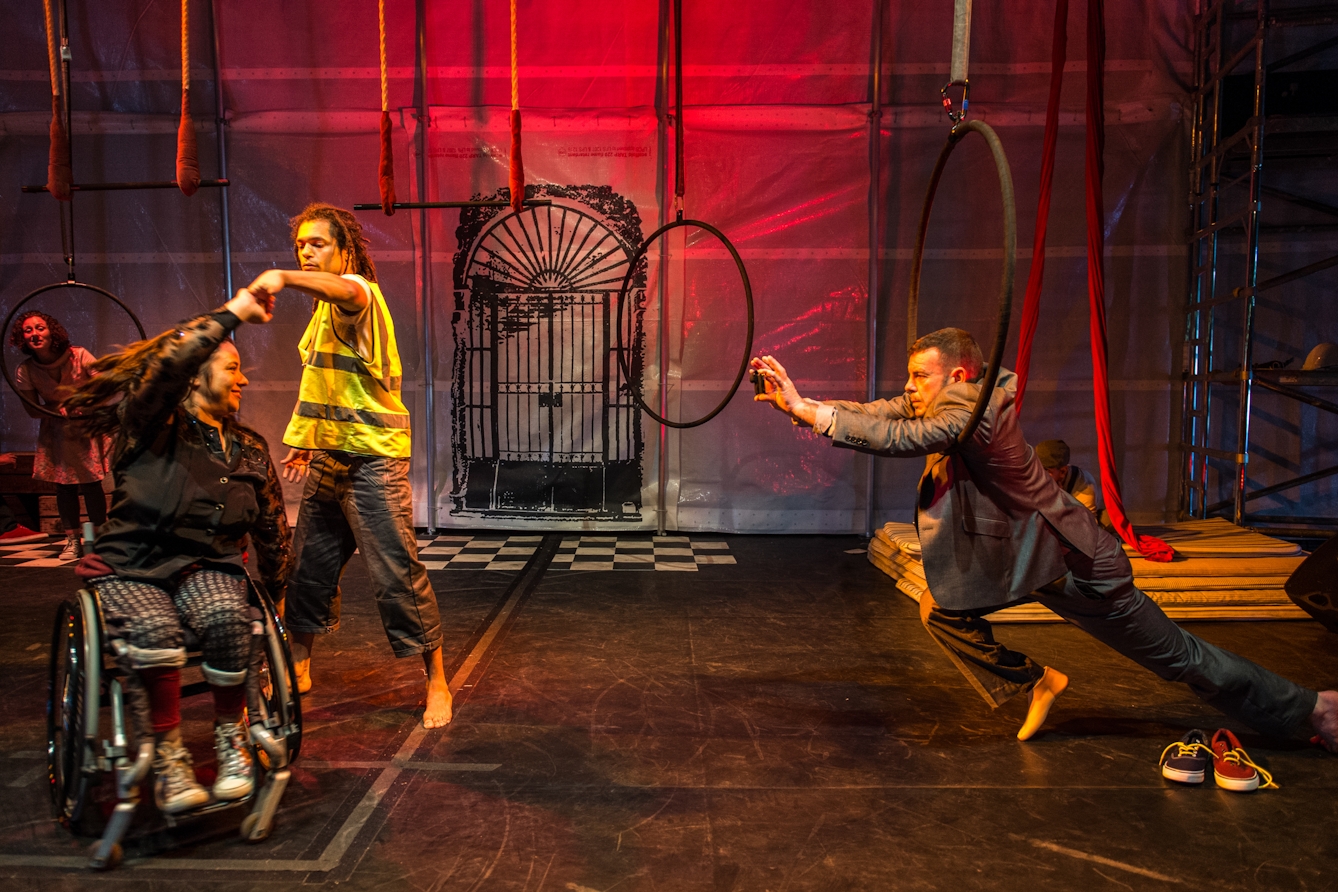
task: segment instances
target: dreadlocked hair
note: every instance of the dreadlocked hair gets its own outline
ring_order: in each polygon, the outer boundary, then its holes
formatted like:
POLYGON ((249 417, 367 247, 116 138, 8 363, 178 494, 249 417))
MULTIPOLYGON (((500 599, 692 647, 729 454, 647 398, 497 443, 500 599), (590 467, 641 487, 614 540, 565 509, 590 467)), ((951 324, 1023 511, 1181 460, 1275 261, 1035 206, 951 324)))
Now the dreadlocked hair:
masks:
MULTIPOLYGON (((317 220, 323 220, 327 223, 339 251, 350 256, 350 272, 357 274, 371 282, 377 281, 375 266, 367 251, 368 240, 364 235, 361 225, 351 212, 326 203, 310 203, 301 213, 290 219, 290 236, 295 245, 298 232, 302 224, 317 220)), ((300 264, 301 259, 295 247, 294 251, 300 264)))
POLYGON ((9 340, 10 345, 19 349, 29 356, 35 356, 34 351, 27 344, 23 330, 24 324, 29 318, 40 317, 46 324, 50 333, 52 351, 58 356, 63 355, 70 346, 69 336, 65 328, 55 317, 40 311, 28 311, 16 320, 11 329, 9 340))
POLYGON ((69 416, 78 418, 82 429, 90 435, 113 435, 122 428, 117 405, 144 377, 152 360, 161 354, 165 340, 179 336, 173 328, 149 339, 132 343, 123 349, 99 358, 91 367, 96 375, 78 387, 62 404, 69 416))

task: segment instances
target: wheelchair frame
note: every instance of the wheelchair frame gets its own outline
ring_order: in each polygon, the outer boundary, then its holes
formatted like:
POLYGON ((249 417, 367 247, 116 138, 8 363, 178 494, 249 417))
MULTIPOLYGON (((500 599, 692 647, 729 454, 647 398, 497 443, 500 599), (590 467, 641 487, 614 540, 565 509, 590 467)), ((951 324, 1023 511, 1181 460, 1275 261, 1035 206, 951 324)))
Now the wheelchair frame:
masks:
MULTIPOLYGON (((77 835, 90 830, 89 796, 103 781, 104 772, 114 772, 116 805, 90 856, 89 866, 98 870, 113 868, 122 858, 122 842, 138 805, 140 785, 148 776, 155 753, 147 696, 137 674, 120 666, 104 627, 98 594, 89 585, 57 608, 48 678, 48 762, 50 789, 57 820, 77 835), (102 709, 109 709, 110 735, 99 742, 102 709)), ((241 836, 251 843, 267 839, 301 744, 301 714, 295 674, 286 634, 274 605, 264 588, 248 576, 248 596, 253 624, 251 665, 246 680, 249 736, 256 749, 256 770, 264 769, 264 778, 247 797, 231 801, 215 801, 179 815, 163 815, 170 827, 179 821, 253 801, 252 811, 242 820, 241 836)), ((207 690, 207 684, 183 685, 183 697, 207 690)), ((196 650, 188 654, 187 667, 203 661, 196 650)))

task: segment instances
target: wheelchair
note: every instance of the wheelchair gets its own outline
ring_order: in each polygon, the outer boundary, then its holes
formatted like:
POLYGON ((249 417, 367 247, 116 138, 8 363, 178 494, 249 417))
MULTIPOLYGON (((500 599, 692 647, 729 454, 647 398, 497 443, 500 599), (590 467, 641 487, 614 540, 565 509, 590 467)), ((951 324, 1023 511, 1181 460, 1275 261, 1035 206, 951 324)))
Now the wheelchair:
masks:
MULTIPOLYGON (((56 820, 76 835, 94 835, 103 810, 91 799, 111 773, 116 803, 90 855, 89 866, 100 871, 117 866, 122 856, 122 842, 138 805, 140 785, 148 779, 155 749, 147 695, 137 674, 121 666, 105 628, 97 592, 90 585, 59 606, 54 627, 48 682, 48 775, 56 820)), ((257 772, 253 793, 235 801, 212 801, 192 811, 163 816, 170 827, 178 821, 250 802, 253 806, 241 825, 241 838, 253 843, 267 839, 301 744, 302 725, 296 679, 285 630, 272 601, 261 585, 248 576, 249 604, 252 627, 251 663, 247 678, 247 719, 257 772)), ((203 662, 197 638, 186 628, 187 667, 203 662)), ((208 691, 206 682, 182 685, 183 698, 208 691)))

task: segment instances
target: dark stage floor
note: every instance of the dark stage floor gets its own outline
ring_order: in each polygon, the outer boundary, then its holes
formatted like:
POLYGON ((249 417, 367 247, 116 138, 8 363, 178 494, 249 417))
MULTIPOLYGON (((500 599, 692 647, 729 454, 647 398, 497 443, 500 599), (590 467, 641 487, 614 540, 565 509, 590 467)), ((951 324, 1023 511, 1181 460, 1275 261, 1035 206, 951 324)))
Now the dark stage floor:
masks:
MULTIPOLYGON (((720 545, 688 552, 735 558, 652 572, 567 569, 580 561, 549 563, 564 536, 545 536, 522 569, 462 569, 452 554, 431 576, 442 604, 448 665, 458 687, 455 722, 442 732, 419 728, 421 662, 392 660, 357 562, 346 577, 345 626, 317 647, 314 691, 304 701, 307 735, 274 834, 258 846, 237 841, 238 809, 169 832, 143 807, 123 867, 107 875, 82 870, 87 845, 53 822, 44 778, 46 654, 55 604, 76 586, 69 568, 5 567, 7 596, 0 600, 3 796, 0 871, 10 887, 38 889, 278 889, 304 885, 372 890, 866 890, 1338 889, 1338 759, 1302 742, 1267 741, 1237 728, 1250 753, 1273 772, 1282 789, 1243 794, 1163 782, 1156 764, 1162 748, 1192 727, 1217 728, 1224 721, 1183 688, 1162 682, 1067 626, 1000 626, 1000 636, 1073 678, 1044 731, 1027 745, 1013 739, 1026 705, 1020 700, 991 713, 921 630, 914 605, 865 560, 856 537, 691 537, 720 545)), ((1313 622, 1198 624, 1195 631, 1314 688, 1338 683, 1338 639, 1313 622)), ((207 702, 186 710, 198 766, 208 769, 207 702)))

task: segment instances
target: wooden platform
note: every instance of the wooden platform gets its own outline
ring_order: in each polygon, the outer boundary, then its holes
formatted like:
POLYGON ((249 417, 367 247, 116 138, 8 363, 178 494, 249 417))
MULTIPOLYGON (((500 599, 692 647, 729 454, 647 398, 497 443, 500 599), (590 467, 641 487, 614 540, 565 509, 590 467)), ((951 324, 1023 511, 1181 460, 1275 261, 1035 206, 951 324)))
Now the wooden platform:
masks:
MULTIPOLYGON (((1139 528, 1139 532, 1166 540, 1178 553, 1171 563, 1152 562, 1137 556, 1127 545, 1137 585, 1174 620, 1239 620, 1310 619, 1289 599, 1282 586, 1305 557, 1298 545, 1238 527, 1220 518, 1139 528)), ((895 580, 897 589, 918 602, 928 587, 920 557, 919 541, 913 524, 890 523, 876 533, 868 547, 868 560, 895 580)), ((990 615, 994 622, 1061 622, 1060 618, 1041 604, 1024 602, 990 615)))

